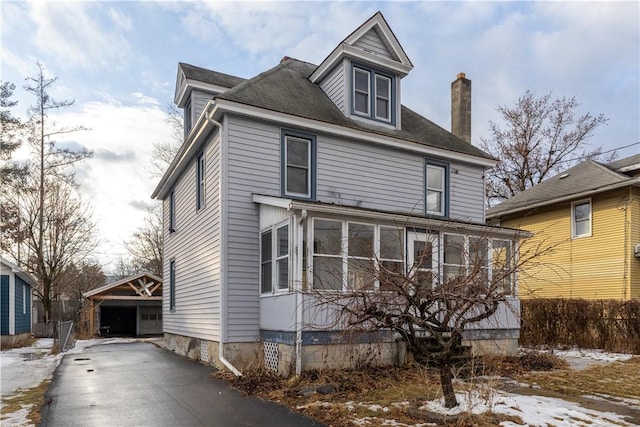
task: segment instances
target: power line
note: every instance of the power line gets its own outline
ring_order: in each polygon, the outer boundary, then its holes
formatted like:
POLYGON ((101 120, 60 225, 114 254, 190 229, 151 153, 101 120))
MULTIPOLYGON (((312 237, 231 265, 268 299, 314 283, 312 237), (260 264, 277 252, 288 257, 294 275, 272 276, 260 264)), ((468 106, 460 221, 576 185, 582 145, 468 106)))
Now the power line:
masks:
MULTIPOLYGON (((606 154, 614 151, 623 149, 631 147, 638 145, 640 145, 640 141, 638 141, 638 142, 627 145, 626 146, 618 147, 605 151, 599 153, 595 153, 596 156, 606 154)), ((589 155, 585 156, 571 159, 567 159, 559 161, 556 163, 558 164, 577 161, 593 157, 593 155, 589 155)))

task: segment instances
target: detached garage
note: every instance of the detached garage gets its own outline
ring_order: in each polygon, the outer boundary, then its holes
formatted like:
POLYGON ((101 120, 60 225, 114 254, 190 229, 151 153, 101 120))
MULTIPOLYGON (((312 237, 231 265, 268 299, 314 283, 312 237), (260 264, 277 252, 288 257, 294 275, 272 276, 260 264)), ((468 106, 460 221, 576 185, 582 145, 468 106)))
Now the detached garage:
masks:
POLYGON ((162 334, 162 279, 150 273, 142 273, 95 289, 84 294, 88 300, 90 329, 96 335, 140 336, 145 335, 157 335, 162 334))

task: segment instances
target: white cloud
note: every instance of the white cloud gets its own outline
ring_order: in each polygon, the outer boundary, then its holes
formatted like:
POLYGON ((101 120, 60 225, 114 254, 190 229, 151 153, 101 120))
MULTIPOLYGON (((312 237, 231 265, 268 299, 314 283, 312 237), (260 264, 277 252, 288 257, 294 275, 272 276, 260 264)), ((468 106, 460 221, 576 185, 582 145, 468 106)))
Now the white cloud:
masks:
POLYGON ((63 113, 52 118, 62 125, 82 125, 92 129, 87 132, 82 132, 72 136, 76 143, 94 151, 94 157, 76 165, 76 178, 83 192, 91 202, 94 212, 94 218, 100 231, 101 243, 96 255, 108 268, 114 266, 107 263, 116 261, 118 255, 127 256, 122 245, 143 222, 147 215, 146 209, 157 203, 149 197, 158 180, 149 177, 147 166, 151 158, 153 144, 170 138, 171 130, 167 125, 165 112, 152 103, 147 103, 141 106, 126 106, 112 102, 93 102, 83 105, 80 111, 73 113, 63 113))
POLYGON ((96 2, 31 2, 29 16, 36 26, 35 33, 31 36, 31 41, 41 52, 56 58, 59 66, 89 69, 96 67, 124 67, 126 60, 132 58, 131 49, 125 37, 119 28, 110 27, 106 28, 96 16, 100 16, 99 10, 94 14, 101 4, 96 2))

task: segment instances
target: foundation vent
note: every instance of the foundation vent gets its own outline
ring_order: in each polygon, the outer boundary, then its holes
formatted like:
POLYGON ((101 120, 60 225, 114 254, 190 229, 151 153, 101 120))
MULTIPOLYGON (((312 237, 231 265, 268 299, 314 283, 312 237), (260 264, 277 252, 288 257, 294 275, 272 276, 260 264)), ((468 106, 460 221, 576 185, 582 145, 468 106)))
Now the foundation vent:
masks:
POLYGON ((203 361, 208 362, 209 360, 208 347, 208 342, 204 340, 200 340, 200 360, 203 361))
POLYGON ((279 360, 278 343, 272 342, 263 342, 264 354, 264 359, 265 367, 271 371, 278 372, 279 360))
POLYGON ((176 341, 175 336, 171 336, 170 342, 169 345, 169 350, 175 352, 176 348, 176 341))

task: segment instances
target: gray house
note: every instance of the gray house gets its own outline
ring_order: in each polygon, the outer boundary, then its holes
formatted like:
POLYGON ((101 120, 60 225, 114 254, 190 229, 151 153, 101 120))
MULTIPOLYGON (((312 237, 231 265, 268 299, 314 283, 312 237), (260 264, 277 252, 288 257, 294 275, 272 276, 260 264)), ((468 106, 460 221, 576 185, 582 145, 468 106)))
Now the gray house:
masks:
MULTIPOLYGON (((414 68, 383 16, 378 12, 347 37, 318 65, 286 57, 276 66, 248 80, 181 63, 178 67, 175 101, 185 112, 185 142, 151 196, 164 203, 164 270, 163 327, 167 346, 180 354, 236 370, 260 358, 269 368, 285 373, 348 363, 345 348, 364 352, 371 342, 349 342, 332 323, 330 311, 318 307, 310 290, 332 292, 360 286, 379 292, 379 282, 367 280, 362 261, 375 256, 394 269, 414 268, 415 255, 428 253, 429 261, 418 268, 438 278, 469 265, 462 252, 475 239, 486 239, 486 263, 490 263, 493 248, 516 250, 515 230, 485 226, 484 174, 497 160, 470 144, 470 82, 461 74, 452 85, 452 134, 401 104, 402 79, 414 68), (349 246, 358 238, 372 251, 366 254, 349 246)), ((513 282, 514 298, 489 320, 465 332, 465 339, 476 347, 514 352, 519 334, 519 306, 513 282)), ((392 337, 380 343, 380 363, 398 363, 402 358, 402 345, 392 337)))

